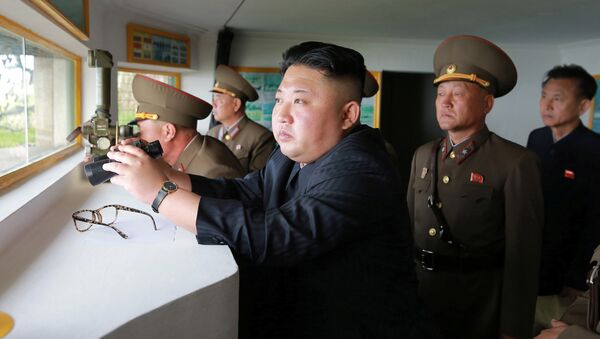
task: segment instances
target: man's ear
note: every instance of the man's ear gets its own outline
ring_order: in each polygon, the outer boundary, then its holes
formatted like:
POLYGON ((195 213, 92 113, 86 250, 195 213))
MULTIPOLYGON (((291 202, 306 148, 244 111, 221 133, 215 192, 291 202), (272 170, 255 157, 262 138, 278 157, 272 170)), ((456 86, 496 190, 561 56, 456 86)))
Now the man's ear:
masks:
POLYGON ((168 142, 174 139, 177 132, 177 129, 175 125, 171 123, 166 123, 162 126, 161 131, 161 133, 164 141, 168 142))
POLYGON ((580 101, 579 106, 579 114, 580 116, 584 114, 590 110, 591 104, 593 102, 589 99, 584 99, 580 101))
POLYGON ((356 123, 360 118, 360 104, 355 101, 349 101, 343 106, 342 117, 342 129, 347 130, 356 124, 356 123))
POLYGON ((495 100, 493 95, 489 94, 483 99, 485 100, 484 105, 484 110, 487 115, 492 109, 494 105, 495 100))
POLYGON ((243 104, 241 99, 237 98, 234 98, 234 111, 236 111, 236 112, 240 110, 243 104))

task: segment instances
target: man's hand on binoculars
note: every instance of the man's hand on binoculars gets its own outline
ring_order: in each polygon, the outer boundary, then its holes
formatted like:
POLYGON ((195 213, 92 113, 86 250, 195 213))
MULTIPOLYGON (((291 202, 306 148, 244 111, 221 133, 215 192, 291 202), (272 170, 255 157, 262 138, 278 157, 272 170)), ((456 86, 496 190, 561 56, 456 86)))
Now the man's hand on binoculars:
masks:
POLYGON ((152 203, 157 193, 160 189, 164 181, 168 180, 167 176, 164 172, 165 168, 163 159, 154 159, 149 156, 140 148, 130 145, 119 145, 118 151, 110 151, 107 155, 109 158, 118 161, 105 164, 101 168, 118 174, 110 179, 112 183, 123 187, 137 199, 148 204, 152 203))

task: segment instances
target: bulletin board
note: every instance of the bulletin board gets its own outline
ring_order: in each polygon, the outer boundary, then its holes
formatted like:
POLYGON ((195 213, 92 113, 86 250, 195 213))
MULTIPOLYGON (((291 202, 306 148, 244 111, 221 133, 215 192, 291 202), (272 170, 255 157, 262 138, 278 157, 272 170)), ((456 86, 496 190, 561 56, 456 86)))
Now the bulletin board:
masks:
POLYGON ((131 23, 127 25, 127 61, 132 62, 158 65, 174 67, 190 67, 190 40, 189 36, 159 30, 131 23))
POLYGON ((588 127, 596 133, 600 133, 600 75, 594 75, 594 77, 598 86, 595 96, 592 102, 591 109, 589 113, 588 127))
POLYGON ((246 115, 251 119, 271 130, 271 119, 273 108, 275 104, 275 94, 282 79, 279 68, 267 68, 245 67, 234 67, 234 69, 252 85, 257 91, 259 97, 255 102, 246 102, 246 115))
MULTIPOLYGON (((246 115, 251 119, 267 128, 271 129, 271 119, 273 108, 275 104, 275 94, 282 79, 279 68, 245 67, 234 67, 234 69, 252 85, 257 90, 259 97, 255 102, 246 102, 246 115)), ((380 91, 375 96, 368 98, 363 98, 361 105, 361 123, 375 128, 379 128, 379 119, 380 91)), ((380 85, 381 83, 381 72, 377 71, 370 71, 380 85)))

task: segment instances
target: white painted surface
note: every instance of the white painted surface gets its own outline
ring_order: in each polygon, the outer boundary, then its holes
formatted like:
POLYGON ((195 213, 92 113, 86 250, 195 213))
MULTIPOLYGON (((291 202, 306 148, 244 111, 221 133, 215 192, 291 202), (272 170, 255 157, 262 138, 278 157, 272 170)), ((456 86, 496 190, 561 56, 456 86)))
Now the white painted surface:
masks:
MULTIPOLYGON (((74 211, 84 208, 94 209, 112 203, 121 204, 147 211, 152 214, 150 207, 136 201, 120 188, 108 183, 94 188, 80 176, 81 168, 77 167, 37 198, 26 204, 0 224, 0 229, 20 228, 22 234, 0 250, 0 310, 9 313, 15 320, 15 326, 9 338, 96 338, 110 333, 114 337, 160 337, 181 335, 206 338, 237 338, 238 296, 237 266, 227 246, 200 246, 191 233, 178 229, 173 237, 160 237, 148 242, 121 239, 117 233, 105 227, 95 225, 89 232, 81 233, 75 230, 71 216, 74 211), (38 214, 34 219, 26 217, 28 213, 38 214), (44 211, 39 207, 48 204, 44 211)), ((145 233, 155 232, 149 221, 139 216, 145 233)))

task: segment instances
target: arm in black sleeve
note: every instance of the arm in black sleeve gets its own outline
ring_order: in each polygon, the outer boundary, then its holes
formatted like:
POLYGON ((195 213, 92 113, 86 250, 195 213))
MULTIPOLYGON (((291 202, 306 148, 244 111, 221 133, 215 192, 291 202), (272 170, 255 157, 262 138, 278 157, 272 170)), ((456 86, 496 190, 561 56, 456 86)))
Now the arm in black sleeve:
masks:
POLYGON ((226 243, 238 258, 252 263, 282 266, 292 265, 302 260, 313 258, 336 247, 349 240, 368 236, 370 232, 381 234, 381 227, 408 227, 397 222, 397 210, 404 200, 396 183, 391 182, 390 177, 375 173, 330 177, 313 186, 309 187, 305 193, 276 208, 266 209, 262 205, 245 206, 239 201, 208 198, 202 198, 197 215, 197 227, 198 241, 202 243, 226 243))
POLYGON ((207 197, 223 199, 229 199, 238 200, 246 204, 254 203, 256 201, 262 199, 262 194, 264 169, 259 171, 251 172, 243 178, 227 179, 223 178, 211 179, 202 176, 190 175, 191 183, 191 191, 205 198, 207 197))

